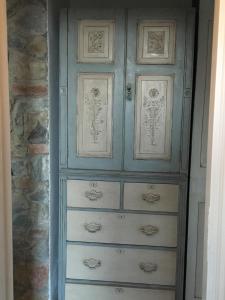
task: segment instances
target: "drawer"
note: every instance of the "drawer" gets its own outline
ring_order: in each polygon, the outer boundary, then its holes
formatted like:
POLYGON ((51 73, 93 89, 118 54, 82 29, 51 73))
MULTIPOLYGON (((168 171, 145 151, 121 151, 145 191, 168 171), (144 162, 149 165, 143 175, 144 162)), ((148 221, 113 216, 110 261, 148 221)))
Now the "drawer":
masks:
POLYGON ((154 211, 177 212, 178 210, 179 185, 162 184, 137 183, 124 183, 124 209, 139 210, 154 211))
POLYGON ((110 300, 135 300, 139 299, 146 300, 175 300, 175 292, 168 290, 160 290, 142 289, 138 288, 118 287, 106 286, 92 285, 70 284, 66 284, 65 291, 65 300, 88 300, 92 299, 103 300, 105 299, 110 300))
POLYGON ((120 206, 120 182, 93 181, 75 180, 67 180, 67 205, 71 207, 77 207, 100 208, 105 208, 118 209, 120 206))
POLYGON ((124 213, 102 212, 95 212, 73 211, 71 210, 67 212, 67 239, 70 241, 84 241, 93 242, 114 243, 127 244, 146 245, 159 246, 176 247, 177 243, 177 217, 173 216, 124 213))
POLYGON ((139 249, 112 247, 89 246, 79 245, 71 245, 67 245, 67 266, 66 270, 67 278, 78 279, 108 281, 125 282, 150 284, 175 285, 176 265, 176 251, 139 249))

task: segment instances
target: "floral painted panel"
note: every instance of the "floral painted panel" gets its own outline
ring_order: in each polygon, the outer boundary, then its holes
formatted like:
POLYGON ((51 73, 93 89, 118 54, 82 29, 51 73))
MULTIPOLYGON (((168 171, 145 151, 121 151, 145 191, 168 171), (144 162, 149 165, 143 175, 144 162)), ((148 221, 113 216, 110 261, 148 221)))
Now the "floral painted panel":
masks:
POLYGON ((79 74, 78 85, 78 91, 77 108, 78 112, 77 125, 77 150, 78 156, 89 157, 112 157, 112 109, 113 97, 112 93, 113 83, 113 74, 108 73, 94 74, 86 74, 79 74))
POLYGON ((78 45, 78 61, 86 63, 113 63, 114 38, 115 24, 113 20, 83 20, 79 22, 78 45))
POLYGON ((168 21, 144 21, 139 24, 138 29, 138 55, 137 59, 138 63, 143 64, 173 64, 175 59, 175 43, 176 27, 176 23, 173 21, 168 22, 168 21))
POLYGON ((172 117, 173 87, 173 80, 172 76, 152 76, 138 76, 137 81, 136 115, 135 126, 135 159, 170 159, 171 151, 171 139, 172 117))

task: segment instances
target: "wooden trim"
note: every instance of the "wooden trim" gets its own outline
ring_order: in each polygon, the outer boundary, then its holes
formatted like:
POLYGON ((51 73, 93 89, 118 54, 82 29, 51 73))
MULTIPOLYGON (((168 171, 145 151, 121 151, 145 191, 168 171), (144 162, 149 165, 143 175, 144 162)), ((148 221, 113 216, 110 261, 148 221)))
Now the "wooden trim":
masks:
POLYGON ((5 0, 0 0, 0 192, 0 264, 0 300, 13 300, 13 283, 12 260, 12 223, 11 216, 12 212, 11 201, 11 176, 10 171, 11 167, 10 156, 10 125, 9 104, 8 69, 7 46, 6 12, 6 5, 5 0))
POLYGON ((203 299, 210 300, 225 300, 225 288, 224 284, 225 280, 225 197, 225 110, 225 24, 225 0, 215 0, 214 23, 213 41, 212 62, 211 85, 210 97, 209 120, 208 154, 207 163, 206 199, 206 211, 205 234, 204 272, 203 291, 203 299))

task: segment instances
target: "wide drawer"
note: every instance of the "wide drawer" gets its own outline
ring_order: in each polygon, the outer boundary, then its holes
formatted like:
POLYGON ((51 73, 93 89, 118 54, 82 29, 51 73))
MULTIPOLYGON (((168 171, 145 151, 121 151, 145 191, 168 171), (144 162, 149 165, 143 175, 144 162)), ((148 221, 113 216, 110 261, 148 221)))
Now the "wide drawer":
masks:
POLYGON ((144 289, 136 288, 118 287, 106 286, 92 285, 70 284, 66 284, 65 291, 65 300, 88 300, 92 299, 101 300, 139 300, 137 299, 146 300, 175 300, 175 292, 170 290, 160 290, 144 289))
POLYGON ((113 247, 87 246, 81 245, 73 245, 69 244, 67 247, 67 261, 66 274, 67 278, 76 279, 96 280, 107 281, 125 282, 151 284, 171 285, 175 285, 176 265, 176 251, 165 251, 142 249, 137 249, 113 247))
POLYGON ((171 247, 176 247, 177 243, 177 217, 173 216, 123 213, 101 212, 93 212, 75 211, 69 210, 67 213, 67 240, 72 241, 100 242, 107 243, 133 244, 140 245, 164 246, 171 247))
POLYGON ((105 208, 118 209, 120 206, 120 182, 93 181, 77 180, 67 180, 67 205, 73 207, 105 208))
POLYGON ((177 212, 178 210, 179 185, 163 184, 136 183, 124 183, 124 209, 139 210, 154 211, 177 212))

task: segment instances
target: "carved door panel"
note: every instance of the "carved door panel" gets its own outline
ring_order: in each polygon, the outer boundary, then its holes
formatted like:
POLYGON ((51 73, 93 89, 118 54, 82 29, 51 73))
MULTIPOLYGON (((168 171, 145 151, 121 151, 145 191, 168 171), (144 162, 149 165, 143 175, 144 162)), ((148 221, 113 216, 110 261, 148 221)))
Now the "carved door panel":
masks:
POLYGON ((184 85, 185 63, 185 16, 184 12, 178 10, 173 11, 161 10, 157 12, 150 10, 129 10, 128 14, 127 59, 127 90, 126 109, 126 122, 125 126, 126 130, 125 143, 125 169, 128 170, 162 172, 177 172, 180 168, 181 132, 182 124, 182 113, 184 85))
POLYGON ((68 46, 68 154, 68 166, 72 168, 93 169, 121 169, 122 161, 123 106, 124 72, 124 58, 125 24, 124 12, 116 9, 98 11, 96 10, 81 10, 71 11, 69 17, 68 46))

